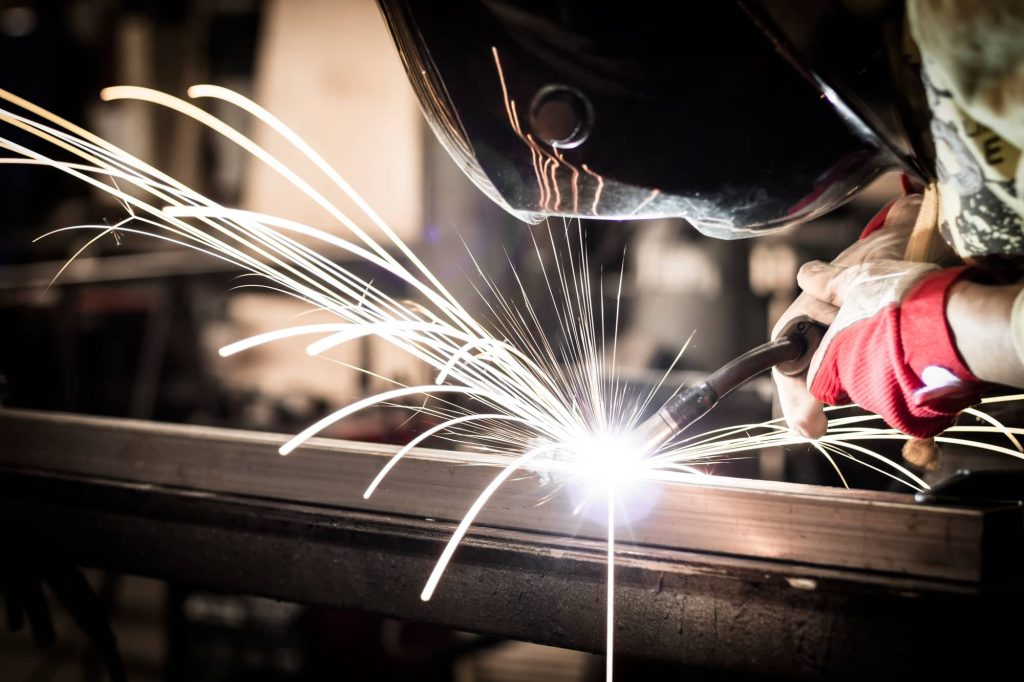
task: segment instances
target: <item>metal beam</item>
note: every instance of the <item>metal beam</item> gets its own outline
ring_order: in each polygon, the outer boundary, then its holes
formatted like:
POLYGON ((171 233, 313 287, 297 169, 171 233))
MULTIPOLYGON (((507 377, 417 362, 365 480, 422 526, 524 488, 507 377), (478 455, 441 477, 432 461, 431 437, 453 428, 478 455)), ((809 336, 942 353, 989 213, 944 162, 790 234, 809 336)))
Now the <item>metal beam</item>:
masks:
MULTIPOLYGON (((605 559, 602 542, 480 527, 467 538, 439 591, 429 604, 419 601, 419 591, 454 524, 150 485, 0 470, 0 536, 9 560, 61 561, 148 576, 199 587, 365 611, 546 644, 603 652, 605 559)), ((858 573, 657 548, 625 547, 618 555, 616 571, 616 654, 661 660, 717 671, 798 679, 881 680, 950 673, 966 665, 974 674, 1014 662, 1016 629, 1008 626, 1024 606, 1019 590, 986 590, 970 585, 858 573)))
MULTIPOLYGON (((8 411, 0 415, 0 532, 10 559, 61 560, 217 589, 366 611, 594 652, 604 649, 605 554, 601 539, 514 528, 535 520, 536 481, 521 481, 532 493, 498 501, 505 509, 469 534, 432 602, 421 603, 418 594, 454 524, 440 516, 409 514, 409 505, 428 503, 396 495, 386 499, 404 512, 346 508, 337 502, 357 502, 366 478, 391 449, 324 440, 293 459, 281 459, 273 449, 284 437, 224 430, 8 411), (350 465, 358 470, 352 481, 344 472, 350 465)), ((954 580, 656 546, 621 543, 617 561, 616 652, 736 673, 803 679, 906 679, 907 675, 994 670, 1014 657, 1016 629, 1004 626, 1024 605, 1019 581, 1008 587, 954 580)), ((456 453, 418 451, 400 488, 434 491, 448 501, 430 508, 444 514, 458 508, 495 472, 492 467, 468 467, 456 453)), ((714 494, 759 495, 755 484, 711 488, 666 482, 661 502, 704 509, 723 501, 714 494)), ((774 496, 783 495, 802 513, 834 492, 840 516, 866 508, 847 504, 856 494, 768 485, 774 496)), ((903 496, 868 494, 872 507, 913 511, 903 496)), ((733 507, 735 526, 769 522, 742 515, 759 506, 733 507)), ((961 518, 961 510, 941 508, 923 512, 922 524, 931 516, 961 518)), ((987 530, 996 516, 976 511, 987 530)), ((701 538, 677 528, 680 537, 701 538)))
MULTIPOLYGON (((505 461, 475 454, 423 449, 413 451, 391 474, 373 497, 365 501, 361 494, 396 448, 372 444, 317 439, 285 459, 275 452, 286 436, 235 430, 0 409, 0 465, 218 493, 233 494, 446 521, 458 521, 505 461)), ((648 516, 633 521, 620 542, 913 576, 968 581, 1020 569, 1017 555, 1002 550, 1020 545, 1019 508, 1009 505, 968 508, 918 505, 909 494, 846 490, 793 484, 678 475, 643 483, 642 498, 656 501, 648 516)), ((478 519, 483 526, 595 539, 604 539, 607 530, 599 523, 572 513, 578 502, 565 493, 540 504, 559 481, 540 487, 536 475, 504 484, 478 519)))

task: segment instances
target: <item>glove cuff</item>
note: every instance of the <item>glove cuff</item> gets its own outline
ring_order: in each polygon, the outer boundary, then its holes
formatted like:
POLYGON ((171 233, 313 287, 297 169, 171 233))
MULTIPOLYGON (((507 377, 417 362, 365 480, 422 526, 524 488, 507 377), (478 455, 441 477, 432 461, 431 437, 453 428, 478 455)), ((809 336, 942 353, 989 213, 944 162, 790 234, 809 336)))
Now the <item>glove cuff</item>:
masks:
POLYGON ((937 366, 947 369, 964 383, 980 383, 979 379, 972 373, 960 355, 953 334, 946 317, 946 304, 950 290, 955 283, 971 275, 971 269, 965 265, 941 270, 923 277, 908 291, 899 307, 899 327, 905 362, 919 378, 926 367, 937 366))
POLYGON ((948 291, 956 281, 968 275, 968 268, 959 267, 929 272, 914 283, 899 303, 893 302, 873 316, 857 321, 836 335, 829 345, 809 388, 816 398, 830 404, 841 404, 850 400, 884 417, 891 426, 916 437, 927 437, 937 434, 951 425, 960 411, 979 400, 980 382, 961 359, 946 319, 945 308, 948 291), (919 402, 916 396, 925 387, 921 375, 928 366, 942 367, 956 376, 962 384, 919 402))

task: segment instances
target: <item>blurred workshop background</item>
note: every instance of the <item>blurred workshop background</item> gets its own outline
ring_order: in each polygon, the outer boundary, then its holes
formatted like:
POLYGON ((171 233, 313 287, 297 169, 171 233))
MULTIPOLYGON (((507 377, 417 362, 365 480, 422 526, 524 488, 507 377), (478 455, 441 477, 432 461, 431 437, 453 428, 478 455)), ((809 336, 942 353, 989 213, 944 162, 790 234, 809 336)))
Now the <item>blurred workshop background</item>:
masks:
MULTIPOLYGON (((374 0, 73 0, 0 3, 0 86, 88 128, 220 202, 330 228, 327 215, 223 138, 172 112, 142 103, 102 103, 97 94, 107 84, 140 84, 183 96, 191 83, 218 83, 252 97, 299 132, 358 189, 469 309, 487 316, 471 254, 504 291, 514 290, 510 262, 529 286, 539 286, 539 264, 528 230, 475 189, 428 132, 374 0)), ((215 350, 224 343, 281 325, 306 311, 306 305, 282 295, 240 286, 251 282, 215 259, 126 232, 116 232, 95 243, 52 283, 57 272, 95 233, 65 232, 35 241, 50 230, 74 225, 115 223, 125 217, 125 207, 49 169, 1 166, 0 188, 0 401, 6 406, 288 432, 382 387, 381 380, 345 368, 343 362, 409 383, 430 379, 425 367, 370 337, 345 346, 329 359, 305 357, 300 343, 280 342, 225 360, 215 350)), ((109 613, 131 680, 437 679, 463 682, 601 679, 600 657, 355 614, 236 595, 213 594, 141 578, 94 572, 88 574, 109 613)), ((710 241, 680 221, 583 225, 592 278, 603 281, 610 310, 621 273, 623 283, 618 358, 620 370, 632 382, 652 385, 693 331, 693 342, 667 388, 715 368, 766 338, 772 322, 795 296, 795 269, 806 260, 833 257, 898 189, 898 179, 886 176, 842 210, 796 232, 737 242, 710 241)), ((0 633, 0 677, 4 680, 100 680, 103 668, 83 636, 59 608, 53 608, 56 645, 36 649, 25 630, 0 633)), ((723 466, 721 473, 834 485, 838 482, 821 460, 798 452, 770 452, 723 466)), ((379 409, 337 424, 327 436, 402 444, 426 425, 396 410, 379 409)), ((763 421, 773 414, 771 384, 763 377, 736 394, 708 424, 763 421)), ((303 171, 282 140, 228 104, 208 101, 202 105, 303 171)), ((376 284, 402 294, 400 283, 376 278, 376 284)), ((363 262, 344 265, 375 278, 363 262)))

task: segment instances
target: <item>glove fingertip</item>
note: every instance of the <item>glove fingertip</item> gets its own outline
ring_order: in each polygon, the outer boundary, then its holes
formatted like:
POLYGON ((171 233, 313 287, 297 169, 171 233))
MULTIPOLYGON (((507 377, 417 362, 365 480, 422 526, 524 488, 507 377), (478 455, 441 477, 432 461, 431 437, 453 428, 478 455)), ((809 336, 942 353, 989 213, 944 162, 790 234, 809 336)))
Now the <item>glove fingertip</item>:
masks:
POLYGON ((801 266, 797 273, 797 284, 803 292, 816 299, 825 300, 829 298, 827 294, 828 284, 833 278, 837 271, 836 266, 820 261, 811 261, 801 266))
POLYGON ((806 438, 813 439, 821 438, 827 432, 827 418, 824 413, 822 404, 806 393, 802 398, 797 399, 787 406, 783 400, 783 410, 787 425, 792 431, 806 438))
POLYGON ((798 433, 804 437, 815 440, 825 435, 828 428, 828 421, 820 404, 816 409, 808 412, 791 427, 798 433))
POLYGON ((798 283, 802 276, 807 277, 823 272, 831 270, 834 266, 822 260, 814 260, 803 263, 797 271, 797 275, 798 283))

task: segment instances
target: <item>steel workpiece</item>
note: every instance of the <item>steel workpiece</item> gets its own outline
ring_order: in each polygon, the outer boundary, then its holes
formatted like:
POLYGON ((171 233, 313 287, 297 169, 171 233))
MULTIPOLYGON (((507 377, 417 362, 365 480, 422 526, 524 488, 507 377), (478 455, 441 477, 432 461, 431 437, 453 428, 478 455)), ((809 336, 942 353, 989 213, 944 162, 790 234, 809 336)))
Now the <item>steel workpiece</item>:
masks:
MULTIPOLYGON (((0 413, 0 527, 12 556, 93 566, 217 589, 366 611, 555 645, 600 652, 604 639, 605 528, 566 514, 569 501, 536 504, 546 493, 534 476, 508 482, 466 538, 431 602, 421 602, 418 593, 459 518, 500 465, 464 466, 475 458, 460 452, 416 450, 368 501, 362 491, 395 448, 319 439, 285 459, 275 452, 286 436, 190 426, 8 410, 0 413)), ((860 679, 948 669, 950 662, 921 652, 963 650, 992 663, 1011 655, 1005 619, 1023 606, 1019 554, 1022 512, 1014 505, 948 506, 915 504, 911 495, 732 480, 703 483, 682 479, 654 482, 659 501, 651 515, 619 533, 616 573, 616 653, 726 671, 814 679, 860 679)))

